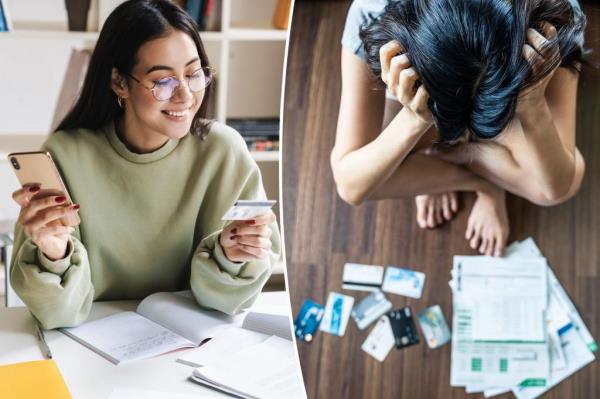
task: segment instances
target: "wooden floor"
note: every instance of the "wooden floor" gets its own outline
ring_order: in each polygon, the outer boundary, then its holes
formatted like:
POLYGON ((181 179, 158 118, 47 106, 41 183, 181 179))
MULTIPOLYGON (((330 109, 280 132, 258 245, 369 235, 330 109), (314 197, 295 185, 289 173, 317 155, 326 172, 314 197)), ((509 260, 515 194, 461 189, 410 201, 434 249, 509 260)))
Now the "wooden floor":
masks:
MULTIPOLYGON (((340 39, 349 2, 305 2, 297 0, 294 12, 287 68, 284 114, 283 147, 283 204, 288 276, 294 315, 306 297, 324 304, 330 291, 341 291, 342 266, 346 262, 407 266, 425 272, 427 279, 422 298, 417 300, 388 294, 395 307, 410 305, 415 313, 430 305, 440 304, 449 323, 452 317, 451 294, 448 284, 453 254, 473 254, 464 238, 468 214, 473 198, 463 196, 459 216, 453 221, 436 230, 423 231, 416 226, 413 200, 391 200, 351 207, 337 197, 329 163, 329 155, 333 145, 340 94, 340 39)), ((600 339, 600 72, 586 69, 580 80, 578 95, 577 143, 587 163, 586 175, 580 193, 569 202, 552 208, 540 208, 516 197, 509 197, 508 206, 511 223, 510 241, 533 236, 551 264, 552 268, 576 305, 596 340, 600 339)), ((361 351, 360 347, 369 332, 359 330, 351 319, 344 337, 336 337, 319 332, 311 344, 299 343, 298 347, 309 398, 398 398, 423 399, 467 397, 463 388, 450 388, 450 345, 431 351, 424 343, 399 351, 394 349, 382 364, 361 351)), ((559 399, 600 398, 600 362, 596 361, 552 390, 544 397, 559 399)), ((600 62, 600 7, 585 6, 589 22, 586 42, 596 51, 594 59, 600 62)), ((347 291, 358 300, 366 295, 356 291, 347 291)), ((472 399, 483 395, 467 395, 472 399)))

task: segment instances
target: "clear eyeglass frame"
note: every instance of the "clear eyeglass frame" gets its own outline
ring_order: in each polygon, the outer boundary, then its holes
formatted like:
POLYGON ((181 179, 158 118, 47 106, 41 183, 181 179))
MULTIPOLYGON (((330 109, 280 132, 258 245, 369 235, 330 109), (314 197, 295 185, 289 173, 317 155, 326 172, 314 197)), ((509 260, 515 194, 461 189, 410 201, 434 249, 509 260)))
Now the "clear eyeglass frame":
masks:
MULTIPOLYGON (((158 101, 169 101, 175 94, 182 82, 174 76, 166 77, 153 82, 151 87, 146 86, 143 82, 130 74, 126 74, 139 84, 148 90, 150 90, 154 98, 158 101)), ((217 72, 212 68, 207 66, 195 70, 191 75, 184 77, 191 92, 195 93, 203 91, 211 84, 217 72), (201 72, 200 76, 196 78, 193 76, 199 72, 201 72)))

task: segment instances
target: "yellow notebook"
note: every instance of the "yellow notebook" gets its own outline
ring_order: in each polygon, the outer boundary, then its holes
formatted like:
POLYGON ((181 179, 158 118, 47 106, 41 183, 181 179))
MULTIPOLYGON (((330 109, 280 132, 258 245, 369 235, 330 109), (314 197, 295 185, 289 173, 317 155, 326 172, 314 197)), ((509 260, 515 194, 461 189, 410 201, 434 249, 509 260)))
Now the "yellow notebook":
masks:
POLYGON ((53 360, 40 360, 13 364, 4 366, 0 366, 0 398, 7 399, 71 399, 71 396, 56 364, 53 360))

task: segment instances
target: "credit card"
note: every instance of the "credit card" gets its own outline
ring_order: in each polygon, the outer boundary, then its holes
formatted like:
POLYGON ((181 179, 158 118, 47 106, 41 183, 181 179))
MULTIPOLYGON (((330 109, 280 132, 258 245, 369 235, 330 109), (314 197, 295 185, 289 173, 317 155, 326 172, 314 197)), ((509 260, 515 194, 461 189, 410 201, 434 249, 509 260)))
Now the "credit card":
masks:
POLYGON ((225 214, 222 218, 222 220, 249 220, 260 215, 267 213, 273 206, 277 202, 274 200, 237 200, 234 204, 225 214))
POLYGON ((441 346, 450 341, 451 337, 451 334, 441 309, 438 304, 422 310, 417 317, 419 324, 427 343, 430 348, 436 348, 441 346))
POLYGON ((410 307, 405 307, 403 308, 391 311, 385 315, 389 318, 395 340, 396 348, 401 349, 419 343, 419 339, 415 324, 413 320, 412 313, 410 307))
POLYGON ((320 326, 320 330, 338 336, 343 336, 348 323, 348 321, 354 302, 354 297, 344 295, 332 291, 329 295, 325 309, 324 315, 320 326))
POLYGON ((324 309, 322 305, 306 298, 303 303, 301 308, 294 322, 295 333, 296 337, 307 342, 311 342, 324 314, 324 309))
POLYGON ((383 280, 384 268, 381 266, 352 263, 347 263, 344 265, 343 280, 342 288, 350 290, 369 291, 375 291, 380 289, 383 280))
POLYGON ((395 340, 389 319, 386 317, 380 317, 375 326, 361 347, 361 349, 382 363, 396 343, 395 340))
POLYGON ((385 276, 382 288, 383 291, 398 295, 402 295, 414 298, 420 298, 422 293, 423 288, 425 281, 425 274, 423 273, 408 269, 400 268, 392 266, 388 266, 386 270, 385 276))
POLYGON ((362 330, 388 311, 392 308, 392 304, 379 289, 378 291, 373 292, 366 297, 359 303, 356 305, 352 311, 352 318, 356 321, 358 328, 362 330))

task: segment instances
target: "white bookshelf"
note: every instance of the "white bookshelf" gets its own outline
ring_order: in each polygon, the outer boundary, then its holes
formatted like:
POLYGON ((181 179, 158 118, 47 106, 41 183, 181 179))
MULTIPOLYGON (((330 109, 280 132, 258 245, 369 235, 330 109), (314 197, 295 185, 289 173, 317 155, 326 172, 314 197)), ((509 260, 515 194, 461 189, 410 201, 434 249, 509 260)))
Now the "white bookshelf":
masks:
MULTIPOLYGON (((98 25, 100 20, 119 4, 122 0, 93 0, 88 18, 88 32, 71 32, 67 30, 67 19, 64 0, 3 0, 12 21, 12 31, 0 33, 0 53, 5 61, 0 64, 0 74, 5 77, 0 97, 0 109, 4 110, 0 125, 0 154, 18 150, 25 150, 38 147, 50 131, 56 105, 72 48, 92 48, 98 37, 98 25)), ((271 28, 271 20, 276 0, 221 0, 221 30, 201 32, 201 36, 211 64, 218 72, 214 118, 224 123, 230 118, 271 118, 279 116, 285 47, 287 32, 271 28)), ((263 172, 265 188, 270 198, 279 199, 278 169, 279 151, 251 153, 263 172)), ((0 181, 5 187, 8 182, 0 181)), ((8 163, 0 163, 1 168, 8 163)))

